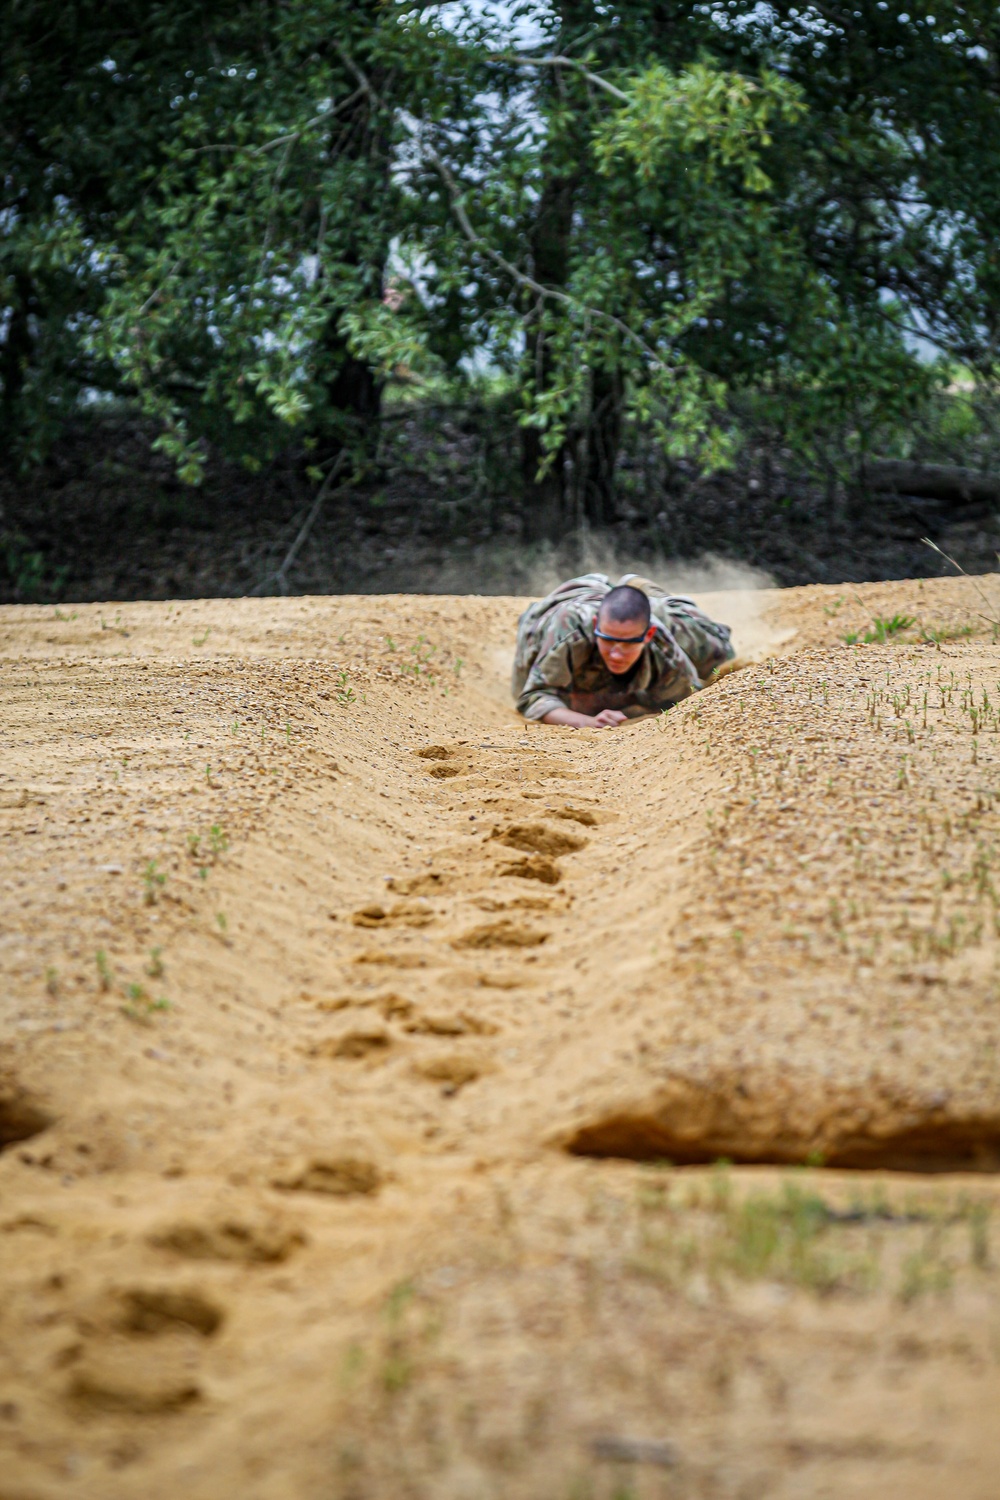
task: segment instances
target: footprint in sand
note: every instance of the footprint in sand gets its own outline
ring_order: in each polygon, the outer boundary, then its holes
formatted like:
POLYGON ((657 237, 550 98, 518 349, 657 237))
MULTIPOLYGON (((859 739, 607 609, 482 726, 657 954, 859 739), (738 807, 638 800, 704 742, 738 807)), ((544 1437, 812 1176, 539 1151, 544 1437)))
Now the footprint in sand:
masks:
POLYGON ((353 925, 368 928, 378 928, 396 926, 418 928, 426 926, 434 921, 435 913, 425 902, 417 900, 398 902, 388 910, 378 903, 371 903, 354 912, 351 918, 353 925))
POLYGON ((506 919, 480 924, 450 941, 452 947, 458 949, 522 948, 540 946, 548 940, 551 933, 506 919))
POLYGON ((66 1393, 73 1405, 95 1411, 141 1415, 160 1414, 181 1409, 200 1399, 202 1392, 196 1373, 192 1368, 191 1350, 186 1339, 173 1342, 152 1351, 126 1338, 106 1341, 81 1352, 69 1378, 66 1393))
POLYGON ((407 878, 390 877, 387 882, 388 891, 404 896, 425 896, 445 893, 452 889, 455 883, 453 876, 440 872, 430 872, 407 878))
POLYGON ((480 1035, 496 1035, 501 1029, 491 1022, 466 1012, 455 1014, 417 1014, 405 1023, 403 1028, 408 1034, 439 1036, 480 1035))
POLYGON ((493 833, 491 837, 507 847, 531 854, 554 857, 580 851, 587 845, 585 838, 547 827, 541 823, 517 823, 493 833))
POLYGON ((595 813, 588 809, 569 806, 551 809, 552 815, 562 819, 574 821, 584 826, 591 827, 598 826, 599 819, 595 813))
POLYGON ((272 1179, 272 1186, 288 1192, 308 1192, 338 1197, 367 1196, 376 1193, 385 1180, 385 1174, 374 1160, 360 1154, 348 1154, 314 1157, 304 1164, 272 1179))
POLYGON ((202 1396, 197 1374, 200 1344, 215 1335, 224 1322, 224 1311, 195 1288, 148 1286, 114 1290, 98 1306, 83 1310, 77 1322, 84 1341, 66 1351, 65 1362, 71 1365, 66 1394, 73 1404, 100 1411, 143 1415, 180 1409, 202 1396))
POLYGON ((442 1094, 449 1096, 456 1094, 463 1088, 493 1071, 493 1065, 484 1059, 462 1054, 446 1054, 419 1064, 413 1069, 417 1076, 442 1085, 442 1094))
POLYGON ((401 969, 423 968, 427 966, 427 959, 422 955, 410 953, 395 953, 378 950, 368 950, 355 956, 352 962, 359 965, 366 965, 390 967, 401 969))
POLYGON ((156 1335, 167 1332, 189 1329, 206 1338, 211 1337, 221 1326, 224 1320, 224 1312, 195 1289, 167 1287, 136 1287, 115 1294, 119 1309, 118 1326, 122 1332, 145 1335, 156 1335))
POLYGON ((542 855, 536 855, 502 865, 499 870, 500 876, 535 880, 547 885, 556 885, 562 880, 562 874, 558 866, 553 860, 542 855))
POLYGON ((415 752, 418 758, 434 762, 427 771, 428 776, 438 779, 446 779, 455 777, 461 774, 462 767, 454 763, 455 751, 448 747, 441 745, 430 745, 415 752))
POLYGON ((282 1262, 307 1241, 299 1229, 273 1217, 247 1218, 222 1218, 201 1222, 183 1220, 163 1226, 150 1234, 149 1243, 155 1247, 193 1260, 215 1260, 248 1264, 272 1264, 282 1262))
POLYGON ((9 1075, 2 1075, 0 1079, 0 1151, 9 1146, 28 1140, 41 1133, 55 1123, 55 1116, 27 1089, 23 1087, 17 1079, 9 1075))
POLYGON ((326 1038, 313 1043, 306 1049, 309 1057, 345 1060, 360 1060, 388 1052, 392 1045, 392 1036, 382 1027, 369 1027, 352 1029, 338 1036, 326 1038))
POLYGON ((339 1013, 348 1009, 375 1008, 386 1021, 407 1016, 413 1011, 413 1003, 395 992, 390 992, 380 995, 346 995, 330 997, 317 997, 305 992, 300 996, 302 1000, 312 1004, 315 1010, 325 1013, 339 1013))

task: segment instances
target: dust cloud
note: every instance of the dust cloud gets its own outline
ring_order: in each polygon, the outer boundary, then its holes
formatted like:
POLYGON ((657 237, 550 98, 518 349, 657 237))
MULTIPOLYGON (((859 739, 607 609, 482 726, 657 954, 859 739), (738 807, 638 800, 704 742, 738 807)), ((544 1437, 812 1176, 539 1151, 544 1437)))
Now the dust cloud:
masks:
MULTIPOLYGON (((587 572, 602 572, 615 581, 629 572, 658 583, 667 593, 691 597, 707 612, 732 628, 735 648, 741 660, 757 660, 780 649, 795 633, 768 617, 775 601, 768 591, 776 589, 775 580, 763 570, 707 552, 694 559, 671 558, 658 551, 634 552, 620 549, 606 536, 579 531, 558 546, 547 543, 529 547, 502 546, 422 569, 420 578, 408 580, 409 587, 425 593, 496 594, 536 598, 544 596, 566 579, 587 572)), ((508 680, 512 650, 497 653, 497 678, 508 680)))
POLYGON ((465 556, 450 556, 438 562, 409 560, 396 566, 389 591, 413 594, 459 594, 541 597, 567 578, 594 570, 616 578, 629 571, 658 581, 670 592, 692 594, 771 589, 777 585, 766 571, 707 552, 694 559, 671 558, 659 550, 625 550, 604 534, 576 530, 558 545, 547 542, 531 544, 493 541, 470 549, 465 556))

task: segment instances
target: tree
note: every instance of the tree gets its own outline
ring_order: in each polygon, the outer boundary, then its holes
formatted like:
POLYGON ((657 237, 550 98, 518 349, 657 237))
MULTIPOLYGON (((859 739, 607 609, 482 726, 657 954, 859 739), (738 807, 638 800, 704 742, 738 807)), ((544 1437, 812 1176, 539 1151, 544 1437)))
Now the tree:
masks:
POLYGON ((889 5, 790 7, 699 6, 630 0, 608 7, 567 0, 542 14, 543 37, 517 52, 492 41, 500 124, 486 134, 485 163, 454 160, 452 201, 482 202, 481 182, 489 175, 493 204, 505 201, 495 182, 504 175, 523 189, 515 212, 481 214, 467 273, 479 285, 469 329, 510 329, 510 287, 519 285, 521 321, 511 342, 524 398, 527 515, 536 531, 555 535, 581 515, 597 523, 613 518, 614 457, 626 414, 655 414, 667 449, 719 463, 736 434, 724 408, 741 391, 816 463, 849 465, 885 427, 911 420, 933 377, 910 335, 927 337, 992 378, 996 357, 996 246, 999 198, 996 20, 950 4, 934 17, 889 5), (537 122, 529 138, 511 126, 516 117, 537 122))
POLYGON ((328 0, 273 8, 232 0, 207 11, 187 0, 168 0, 143 12, 121 4, 15 5, 7 8, 3 45, 8 69, 0 101, 0 127, 8 161, 0 258, 9 323, 2 356, 3 423, 29 457, 39 457, 56 417, 86 394, 129 397, 163 428, 160 440, 188 479, 198 480, 206 437, 255 464, 288 440, 288 427, 303 427, 318 459, 347 442, 369 449, 379 407, 379 374, 352 346, 351 321, 379 307, 393 220, 389 146, 392 112, 379 113, 341 54, 347 49, 363 64, 376 52, 386 16, 376 1, 328 0))
POLYGON ((348 452, 356 472, 372 461, 385 379, 441 371, 459 390, 486 357, 515 388, 522 427, 525 531, 536 537, 615 519, 617 456, 627 422, 641 421, 671 455, 688 455, 706 470, 727 462, 740 440, 739 408, 777 427, 831 474, 863 458, 890 426, 904 427, 935 376, 913 350, 916 333, 992 380, 997 366, 1000 187, 997 17, 988 7, 859 1, 801 6, 662 0, 525 0, 508 8, 319 0, 269 6, 226 0, 206 13, 187 0, 163 0, 139 13, 119 2, 14 0, 1 17, 0 134, 7 164, 0 215, 0 275, 6 312, 0 328, 0 423, 7 445, 34 459, 80 400, 128 399, 155 422, 183 477, 198 481, 207 442, 256 465, 295 438, 317 482, 348 452))

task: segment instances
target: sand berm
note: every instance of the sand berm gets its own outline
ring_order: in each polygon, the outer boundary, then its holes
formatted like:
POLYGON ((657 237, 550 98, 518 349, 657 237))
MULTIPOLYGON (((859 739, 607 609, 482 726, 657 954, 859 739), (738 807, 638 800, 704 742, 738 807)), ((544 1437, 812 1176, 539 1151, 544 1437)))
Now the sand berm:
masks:
POLYGON ((663 717, 604 733, 526 726, 511 712, 505 679, 521 600, 450 596, 347 597, 3 608, 0 785, 0 1498, 11 1500, 641 1500, 657 1497, 995 1500, 1000 1490, 1000 650, 983 596, 1000 585, 960 580, 718 595, 704 602, 724 620, 731 605, 746 665, 663 717))

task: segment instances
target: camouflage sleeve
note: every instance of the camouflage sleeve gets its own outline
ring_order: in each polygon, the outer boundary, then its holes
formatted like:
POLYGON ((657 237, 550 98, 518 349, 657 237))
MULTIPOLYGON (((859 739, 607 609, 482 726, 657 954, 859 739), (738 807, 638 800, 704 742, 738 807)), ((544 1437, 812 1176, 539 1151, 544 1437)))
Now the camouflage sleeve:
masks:
POLYGON ((650 710, 661 709, 680 701, 701 688, 703 684, 696 667, 671 631, 665 629, 660 621, 659 627, 650 648, 654 669, 652 686, 643 696, 650 710))
POLYGON ((516 701, 517 711, 528 720, 540 720, 550 711, 568 706, 568 694, 573 682, 571 653, 574 640, 573 636, 562 635, 544 654, 539 654, 527 675, 516 701))
POLYGON ((665 596, 651 600, 654 617, 668 630, 702 682, 706 681, 715 669, 735 656, 729 627, 713 620, 689 599, 679 596, 665 596))

